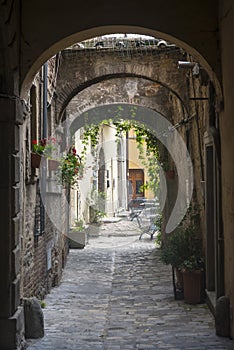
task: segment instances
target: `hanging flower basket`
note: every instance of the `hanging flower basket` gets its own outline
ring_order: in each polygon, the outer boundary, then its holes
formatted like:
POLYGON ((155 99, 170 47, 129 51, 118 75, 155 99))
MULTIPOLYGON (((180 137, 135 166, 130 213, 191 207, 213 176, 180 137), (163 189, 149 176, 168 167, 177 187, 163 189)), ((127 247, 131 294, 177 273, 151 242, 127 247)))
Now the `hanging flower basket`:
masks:
POLYGON ((40 164, 42 156, 39 154, 35 153, 31 153, 31 166, 34 168, 39 168, 40 166, 40 164))
POLYGON ((66 187, 74 188, 77 186, 77 182, 81 173, 82 166, 81 165, 81 160, 80 156, 76 153, 76 151, 75 147, 71 147, 66 155, 62 158, 59 166, 60 174, 60 180, 63 186, 66 187))
POLYGON ((48 159, 48 167, 49 171, 53 171, 57 170, 60 163, 58 160, 52 159, 48 159))

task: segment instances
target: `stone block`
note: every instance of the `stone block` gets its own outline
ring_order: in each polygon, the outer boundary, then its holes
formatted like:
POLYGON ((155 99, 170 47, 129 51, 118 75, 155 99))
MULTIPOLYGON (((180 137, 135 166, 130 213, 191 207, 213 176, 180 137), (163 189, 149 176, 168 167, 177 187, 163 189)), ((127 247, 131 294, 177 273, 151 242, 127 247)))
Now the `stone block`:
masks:
POLYGON ((12 236, 13 238, 12 243, 12 247, 16 247, 19 246, 20 242, 20 228, 21 230, 20 221, 20 217, 19 215, 13 218, 11 223, 12 225, 11 224, 12 230, 12 236))
POLYGON ((20 275, 18 275, 14 280, 11 285, 11 292, 12 290, 11 297, 11 307, 13 313, 17 308, 20 303, 20 275))
POLYGON ((68 238, 68 243, 70 248, 75 249, 80 249, 84 248, 87 243, 87 234, 86 230, 81 230, 83 231, 70 231, 67 236, 68 238))
POLYGON ((14 216, 19 212, 20 208, 20 190, 19 186, 13 186, 12 189, 12 193, 14 200, 12 202, 12 206, 13 216, 14 216))
POLYGON ((25 337, 28 338, 33 338, 35 339, 40 338, 44 336, 44 317, 42 309, 40 303, 38 299, 34 297, 30 298, 27 298, 23 299, 24 310, 25 326, 25 337))
POLYGON ((20 273, 20 267, 21 267, 20 265, 21 261, 20 263, 21 255, 20 257, 21 252, 19 248, 19 246, 15 246, 17 247, 12 251, 12 276, 15 280, 16 276, 20 273))
POLYGON ((20 180, 20 160, 19 155, 12 155, 12 184, 17 184, 20 180))
POLYGON ((20 150, 20 129, 18 125, 15 125, 14 128, 14 138, 12 146, 12 153, 18 153, 20 150))
POLYGON ((216 334, 220 336, 226 337, 230 337, 230 303, 229 298, 225 296, 221 296, 221 297, 217 299, 216 305, 215 316, 215 322, 216 334))

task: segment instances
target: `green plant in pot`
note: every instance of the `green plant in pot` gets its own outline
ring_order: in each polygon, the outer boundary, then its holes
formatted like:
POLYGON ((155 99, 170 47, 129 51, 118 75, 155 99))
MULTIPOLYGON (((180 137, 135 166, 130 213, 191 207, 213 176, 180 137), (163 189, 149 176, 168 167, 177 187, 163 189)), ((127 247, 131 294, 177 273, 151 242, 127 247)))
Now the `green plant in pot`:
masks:
POLYGON ((161 249, 160 253, 160 257, 163 263, 167 265, 171 264, 173 266, 179 269, 181 265, 188 256, 187 247, 188 245, 185 233, 183 229, 181 228, 177 228, 174 232, 169 235, 163 243, 161 249))
POLYGON ((200 239, 198 226, 193 216, 189 216, 184 221, 174 232, 169 235, 163 243, 161 248, 160 257, 163 263, 172 265, 173 271, 173 278, 175 297, 177 297, 176 291, 178 290, 182 292, 186 302, 194 304, 202 301, 202 292, 203 286, 202 282, 204 270, 204 262, 202 254, 202 244, 200 239), (198 294, 194 297, 189 295, 190 291, 188 292, 189 285, 192 286, 191 290, 198 294), (177 279, 176 284, 174 281, 174 270, 175 270, 177 279), (193 277, 197 279, 193 283, 193 277), (187 285, 188 277, 190 279, 187 285))
POLYGON ((58 146, 57 141, 54 137, 50 136, 51 137, 40 139, 39 141, 35 140, 32 141, 31 163, 31 164, 33 168, 39 168, 40 166, 41 159, 43 159, 48 158, 49 169, 52 170, 56 170, 59 163, 57 160, 53 159, 53 153, 57 151, 58 150, 58 146), (51 164, 53 167, 53 169, 51 169, 51 164))
POLYGON ((187 241, 184 230, 181 228, 177 228, 174 232, 167 236, 166 235, 166 240, 162 243, 160 253, 160 258, 163 263, 167 265, 172 265, 173 278, 174 294, 176 299, 180 299, 183 298, 183 277, 182 273, 181 268, 182 263, 189 257, 187 249, 187 241))
POLYGON ((202 256, 202 252, 199 246, 197 241, 194 246, 190 247, 189 250, 191 255, 184 260, 180 266, 180 270, 182 271, 183 275, 183 281, 184 299, 186 303, 192 304, 196 304, 202 302, 204 298, 204 260, 202 256))

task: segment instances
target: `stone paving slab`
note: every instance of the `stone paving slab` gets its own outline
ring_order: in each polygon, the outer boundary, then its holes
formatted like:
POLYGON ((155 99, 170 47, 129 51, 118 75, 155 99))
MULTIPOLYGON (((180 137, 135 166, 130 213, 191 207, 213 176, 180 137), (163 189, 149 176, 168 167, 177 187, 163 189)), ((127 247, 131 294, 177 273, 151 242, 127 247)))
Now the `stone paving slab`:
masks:
POLYGON ((28 350, 157 350, 161 349, 174 350, 234 350, 234 340, 215 336, 214 319, 206 304, 192 305, 185 304, 182 300, 174 300, 171 271, 170 267, 163 265, 159 258, 159 251, 148 235, 143 235, 142 240, 138 241, 140 232, 135 222, 123 220, 119 222, 105 223, 98 227, 96 234, 90 236, 87 246, 82 250, 71 250, 69 254, 61 285, 52 289, 51 293, 46 298, 46 306, 44 310, 45 324, 45 336, 41 340, 28 340, 28 350))

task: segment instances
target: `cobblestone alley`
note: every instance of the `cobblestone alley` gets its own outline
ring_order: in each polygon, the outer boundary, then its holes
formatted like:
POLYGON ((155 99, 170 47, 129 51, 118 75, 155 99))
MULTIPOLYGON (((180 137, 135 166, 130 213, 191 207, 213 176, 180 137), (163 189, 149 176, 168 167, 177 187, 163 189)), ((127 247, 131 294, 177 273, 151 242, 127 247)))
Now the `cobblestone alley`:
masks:
POLYGON ((193 306, 186 304, 182 301, 174 300, 171 271, 170 267, 164 265, 160 262, 158 249, 148 235, 143 235, 142 240, 138 239, 140 233, 136 223, 128 220, 122 220, 118 222, 103 223, 98 230, 90 235, 88 245, 83 249, 71 250, 69 254, 61 285, 53 289, 46 299, 46 306, 44 310, 45 324, 45 337, 40 339, 28 341, 28 350, 136 350, 164 349, 177 350, 229 350, 234 349, 234 343, 231 339, 216 337, 213 317, 205 304, 193 306))

